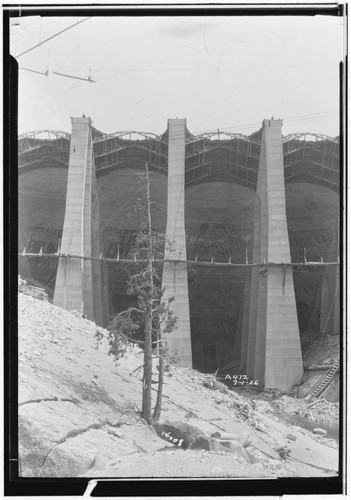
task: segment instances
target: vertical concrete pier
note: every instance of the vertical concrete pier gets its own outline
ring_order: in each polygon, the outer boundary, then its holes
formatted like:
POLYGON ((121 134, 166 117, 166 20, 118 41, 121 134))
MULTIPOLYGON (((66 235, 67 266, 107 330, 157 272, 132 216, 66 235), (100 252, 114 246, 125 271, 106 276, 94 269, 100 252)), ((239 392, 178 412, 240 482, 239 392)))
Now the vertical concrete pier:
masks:
POLYGON ((246 358, 246 369, 248 377, 257 380, 259 385, 266 388, 276 388, 286 392, 303 376, 303 366, 298 324, 292 271, 290 266, 274 266, 269 263, 291 264, 291 259, 287 227, 281 127, 281 120, 272 120, 263 121, 263 126, 255 211, 254 234, 253 263, 267 263, 252 269, 247 353, 246 358))
MULTIPOLYGON (((99 257, 100 251, 99 208, 92 141, 91 122, 90 118, 84 117, 80 118, 72 118, 72 127, 65 215, 61 246, 61 254, 83 255, 87 257, 99 257)), ((54 296, 54 304, 69 310, 77 310, 100 326, 104 324, 102 301, 102 286, 101 265, 99 261, 86 260, 67 257, 59 259, 54 296)))
POLYGON ((164 263, 163 271, 162 286, 166 288, 164 297, 164 301, 170 297, 174 297, 171 307, 177 318, 177 325, 175 330, 167 336, 167 343, 170 354, 177 354, 182 366, 192 367, 192 357, 188 287, 187 264, 176 262, 178 260, 186 260, 186 245, 184 212, 185 166, 185 141, 186 119, 168 119, 168 180, 167 215, 165 258, 174 259, 174 263, 164 263))

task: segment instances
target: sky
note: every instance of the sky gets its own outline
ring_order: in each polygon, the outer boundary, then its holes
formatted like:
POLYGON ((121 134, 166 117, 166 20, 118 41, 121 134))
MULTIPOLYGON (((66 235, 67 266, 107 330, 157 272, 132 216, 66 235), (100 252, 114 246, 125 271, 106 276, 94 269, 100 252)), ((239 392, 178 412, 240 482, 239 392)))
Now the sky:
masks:
POLYGON ((49 18, 35 16, 11 19, 10 53, 17 58, 20 67, 45 73, 49 72, 47 76, 19 69, 19 134, 44 129, 71 131, 70 116, 90 116, 96 128, 106 133, 131 130, 161 134, 167 129, 167 118, 187 118, 187 126, 191 133, 198 134, 219 129, 228 132, 239 132, 247 135, 259 129, 264 118, 283 118, 283 134, 302 132, 320 133, 334 137, 339 134, 339 62, 343 59, 342 33, 342 19, 328 16, 302 17, 221 17, 91 17, 23 55, 18 55, 84 18, 73 17, 49 18), (91 78, 95 83, 53 74, 57 72, 80 78, 91 78))

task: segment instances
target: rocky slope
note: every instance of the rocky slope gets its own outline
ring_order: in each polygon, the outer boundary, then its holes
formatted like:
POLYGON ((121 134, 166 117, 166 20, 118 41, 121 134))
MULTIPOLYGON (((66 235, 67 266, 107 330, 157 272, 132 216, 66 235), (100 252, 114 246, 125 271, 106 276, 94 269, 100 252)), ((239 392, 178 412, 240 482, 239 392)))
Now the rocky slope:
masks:
MULTIPOLYGON (((117 367, 108 353, 107 332, 75 313, 63 310, 37 298, 19 293, 19 441, 21 465, 20 473, 24 477, 246 477, 334 476, 338 469, 338 449, 335 441, 287 423, 279 414, 279 404, 286 409, 296 407, 296 400, 285 395, 272 404, 263 393, 259 395, 253 391, 230 391, 212 377, 203 375, 193 370, 172 367, 165 379, 162 419, 184 421, 202 428, 206 434, 250 432, 251 445, 247 449, 252 459, 250 464, 241 462, 235 454, 200 450, 183 450, 166 443, 140 418, 141 376, 142 352, 137 348, 131 348, 126 357, 119 361, 117 367), (97 329, 105 336, 98 346, 94 335, 97 329)), ((298 408, 306 407, 307 403, 297 401, 298 408)))

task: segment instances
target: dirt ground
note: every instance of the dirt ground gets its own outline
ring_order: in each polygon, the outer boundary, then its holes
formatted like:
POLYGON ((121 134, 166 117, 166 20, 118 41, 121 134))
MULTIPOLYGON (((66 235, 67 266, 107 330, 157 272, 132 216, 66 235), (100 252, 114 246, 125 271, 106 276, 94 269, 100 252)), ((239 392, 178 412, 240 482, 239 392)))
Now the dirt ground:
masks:
POLYGON ((79 313, 65 311, 45 301, 20 293, 19 298, 19 438, 21 465, 20 473, 24 477, 222 477, 293 477, 332 476, 338 474, 338 442, 328 431, 322 435, 313 432, 314 427, 319 428, 326 424, 337 427, 339 418, 339 405, 321 401, 316 404, 274 391, 259 392, 246 387, 231 391, 212 376, 202 374, 194 370, 172 366, 165 378, 163 405, 161 419, 180 420, 200 427, 206 434, 250 432, 250 445, 247 449, 252 459, 250 464, 244 463, 234 454, 201 450, 181 450, 161 440, 152 429, 140 418, 141 390, 141 376, 142 352, 136 347, 131 347, 127 355, 116 364, 108 354, 107 331, 80 317, 79 313), (294 425, 288 418, 298 416, 313 424, 311 428, 294 425), (96 343, 95 334, 98 328, 103 338, 100 343, 96 343))

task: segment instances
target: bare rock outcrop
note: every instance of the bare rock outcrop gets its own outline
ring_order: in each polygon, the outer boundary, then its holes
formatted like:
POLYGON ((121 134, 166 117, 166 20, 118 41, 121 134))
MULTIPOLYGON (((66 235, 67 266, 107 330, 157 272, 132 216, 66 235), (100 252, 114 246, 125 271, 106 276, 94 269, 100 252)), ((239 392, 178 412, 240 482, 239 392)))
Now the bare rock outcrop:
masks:
MULTIPOLYGON (((278 477, 335 475, 338 467, 338 451, 324 445, 325 437, 293 429, 274 417, 260 405, 224 387, 204 387, 212 379, 190 369, 172 367, 165 377, 162 411, 163 424, 177 427, 181 435, 172 437, 185 440, 187 445, 161 442, 155 430, 144 422, 140 417, 142 377, 137 368, 142 366, 142 353, 138 347, 130 347, 125 358, 120 359, 117 366, 108 354, 107 331, 99 328, 99 341, 96 340, 97 325, 74 314, 57 307, 44 300, 19 293, 19 441, 20 475, 25 478, 39 477, 278 477), (289 445, 290 454, 283 461, 276 449, 289 445), (296 438, 294 442, 286 437, 292 430, 296 438)), ((152 391, 154 405, 156 400, 156 391, 152 391)))

